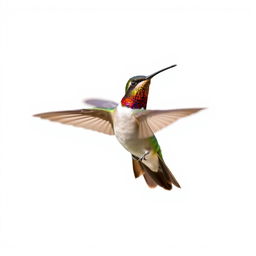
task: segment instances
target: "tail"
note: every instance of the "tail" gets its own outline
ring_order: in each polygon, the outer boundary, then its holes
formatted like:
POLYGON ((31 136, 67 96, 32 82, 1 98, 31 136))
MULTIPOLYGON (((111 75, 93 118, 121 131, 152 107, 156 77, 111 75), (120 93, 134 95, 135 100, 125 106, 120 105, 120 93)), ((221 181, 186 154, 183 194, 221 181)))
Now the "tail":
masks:
POLYGON ((144 163, 136 159, 136 156, 133 156, 133 167, 135 178, 140 177, 138 176, 143 175, 145 180, 149 187, 153 188, 157 186, 158 185, 164 188, 164 189, 171 190, 173 185, 180 188, 180 186, 178 182, 174 176, 164 162, 162 158, 158 156, 159 165, 157 173, 150 170, 144 163))

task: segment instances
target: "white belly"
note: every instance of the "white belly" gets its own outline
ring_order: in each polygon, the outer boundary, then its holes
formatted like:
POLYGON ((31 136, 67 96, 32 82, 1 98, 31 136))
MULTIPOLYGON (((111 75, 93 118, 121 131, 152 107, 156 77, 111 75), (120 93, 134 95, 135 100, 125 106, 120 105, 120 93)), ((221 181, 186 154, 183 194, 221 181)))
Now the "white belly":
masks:
POLYGON ((115 134, 118 140, 122 145, 124 147, 130 152, 138 157, 143 155, 145 151, 145 143, 143 143, 145 140, 138 139, 138 126, 136 121, 133 115, 134 112, 139 110, 135 110, 125 107, 123 107, 119 105, 116 110, 116 111, 114 119, 114 128, 115 134))
POLYGON ((147 160, 143 160, 143 163, 149 167, 153 171, 157 172, 159 163, 158 162, 158 158, 156 154, 152 152, 150 143, 148 139, 138 139, 138 125, 136 120, 133 115, 136 110, 131 109, 126 107, 123 107, 119 105, 116 110, 114 117, 114 129, 116 137, 123 147, 132 154, 140 158, 144 155, 146 151, 150 152, 146 157, 147 160))

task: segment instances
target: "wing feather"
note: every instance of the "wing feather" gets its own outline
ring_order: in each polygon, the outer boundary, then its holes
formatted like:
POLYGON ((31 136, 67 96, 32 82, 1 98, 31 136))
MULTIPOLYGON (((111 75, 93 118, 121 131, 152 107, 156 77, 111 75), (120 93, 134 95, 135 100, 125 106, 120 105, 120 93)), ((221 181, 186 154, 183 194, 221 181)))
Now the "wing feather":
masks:
POLYGON ((139 137, 141 138, 145 138, 153 136, 154 133, 171 124, 179 119, 187 116, 197 112, 203 109, 204 108, 192 108, 190 109, 185 109, 163 110, 147 110, 138 112, 135 117, 137 118, 139 125, 139 137))
POLYGON ((114 134, 113 128, 112 113, 110 110, 104 109, 83 109, 79 110, 61 111, 44 113, 33 115, 36 117, 38 117, 52 121, 59 122, 65 124, 71 125, 84 128, 89 129, 110 135, 114 134))
POLYGON ((94 98, 90 98, 92 99, 87 99, 84 101, 85 103, 98 108, 113 108, 117 107, 118 103, 117 103, 113 101, 102 99, 94 98))

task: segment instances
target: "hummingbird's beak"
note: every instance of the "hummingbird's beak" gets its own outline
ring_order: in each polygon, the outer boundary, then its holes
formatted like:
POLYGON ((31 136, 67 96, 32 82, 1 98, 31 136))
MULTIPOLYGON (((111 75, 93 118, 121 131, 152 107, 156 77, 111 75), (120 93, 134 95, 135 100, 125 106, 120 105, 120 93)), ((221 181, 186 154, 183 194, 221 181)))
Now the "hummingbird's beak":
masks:
POLYGON ((156 72, 146 77, 145 80, 149 80, 158 74, 166 70, 174 67, 178 65, 175 65, 177 64, 170 66, 156 72))

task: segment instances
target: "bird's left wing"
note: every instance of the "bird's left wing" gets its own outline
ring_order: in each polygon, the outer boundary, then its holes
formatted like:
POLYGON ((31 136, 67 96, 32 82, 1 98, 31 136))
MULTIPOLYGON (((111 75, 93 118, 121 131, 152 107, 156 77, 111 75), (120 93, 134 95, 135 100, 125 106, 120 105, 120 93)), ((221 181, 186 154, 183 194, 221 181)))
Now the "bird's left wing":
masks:
POLYGON ((112 135, 114 134, 113 127, 112 115, 113 109, 99 109, 96 108, 92 109, 85 109, 65 111, 50 112, 33 115, 36 117, 39 117, 45 119, 75 126, 84 128, 89 129, 100 132, 105 134, 112 135))
POLYGON ((145 138, 153 136, 154 133, 167 126, 179 119, 187 116, 197 112, 203 109, 204 108, 192 108, 190 109, 185 109, 163 110, 149 110, 141 111, 135 114, 136 119, 138 120, 139 128, 139 138, 145 138))
POLYGON ((85 103, 98 108, 113 108, 117 107, 118 103, 114 102, 114 101, 102 99, 95 98, 92 98, 84 100, 85 103))

